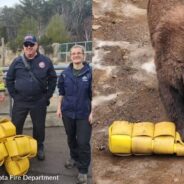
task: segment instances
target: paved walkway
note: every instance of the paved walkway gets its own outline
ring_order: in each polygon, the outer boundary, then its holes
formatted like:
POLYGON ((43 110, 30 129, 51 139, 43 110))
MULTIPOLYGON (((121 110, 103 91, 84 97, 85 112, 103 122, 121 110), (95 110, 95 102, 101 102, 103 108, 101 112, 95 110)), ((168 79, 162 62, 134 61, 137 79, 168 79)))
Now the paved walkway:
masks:
MULTIPOLYGON (((68 149, 66 141, 66 135, 64 129, 64 127, 60 126, 62 127, 52 127, 46 128, 46 132, 45 147, 46 157, 45 161, 38 161, 36 157, 30 160, 30 168, 24 179, 20 180, 18 179, 20 178, 11 178, 7 176, 2 165, 0 168, 0 183, 3 184, 33 184, 31 183, 38 184, 48 184, 75 184, 76 182, 77 174, 77 170, 76 168, 68 170, 64 166, 65 161, 68 157, 68 149), (49 180, 44 179, 45 176, 49 176, 51 180, 47 181, 49 180), (36 179, 36 175, 40 180, 31 181, 31 179, 36 179)), ((25 131, 24 129, 24 134, 29 135, 33 134, 32 133, 32 129, 26 129, 25 131)), ((91 172, 91 168, 90 171, 88 178, 90 184, 92 184, 91 172)))

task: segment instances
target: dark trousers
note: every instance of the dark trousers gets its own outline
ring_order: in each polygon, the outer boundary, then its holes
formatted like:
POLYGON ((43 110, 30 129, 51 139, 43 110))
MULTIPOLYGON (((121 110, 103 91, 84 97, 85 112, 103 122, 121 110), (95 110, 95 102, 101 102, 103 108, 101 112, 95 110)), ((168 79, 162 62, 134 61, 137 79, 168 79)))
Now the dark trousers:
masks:
POLYGON ((91 158, 91 152, 90 141, 92 128, 88 120, 89 119, 72 119, 68 117, 64 116, 62 117, 67 137, 68 145, 70 150, 70 154, 71 158, 75 160, 77 164, 77 167, 80 173, 86 174, 88 172, 88 168, 90 164, 91 158))
POLYGON ((16 133, 18 134, 22 134, 23 130, 24 123, 26 118, 29 112, 31 117, 33 125, 33 138, 35 138, 36 139, 38 144, 38 148, 42 149, 43 148, 43 144, 45 137, 45 128, 46 110, 46 102, 44 99, 40 99, 40 100, 33 102, 23 102, 15 101, 13 105, 12 114, 12 121, 16 127, 16 133))

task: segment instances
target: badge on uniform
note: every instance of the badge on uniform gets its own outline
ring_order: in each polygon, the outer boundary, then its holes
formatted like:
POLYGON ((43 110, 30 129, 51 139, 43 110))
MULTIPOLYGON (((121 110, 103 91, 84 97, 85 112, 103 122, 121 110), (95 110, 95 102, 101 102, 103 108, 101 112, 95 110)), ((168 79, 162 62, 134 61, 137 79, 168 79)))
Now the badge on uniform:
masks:
POLYGON ((45 68, 45 63, 44 62, 40 62, 39 65, 40 68, 45 68))
POLYGON ((83 82, 87 82, 88 80, 87 76, 83 76, 82 79, 83 82))

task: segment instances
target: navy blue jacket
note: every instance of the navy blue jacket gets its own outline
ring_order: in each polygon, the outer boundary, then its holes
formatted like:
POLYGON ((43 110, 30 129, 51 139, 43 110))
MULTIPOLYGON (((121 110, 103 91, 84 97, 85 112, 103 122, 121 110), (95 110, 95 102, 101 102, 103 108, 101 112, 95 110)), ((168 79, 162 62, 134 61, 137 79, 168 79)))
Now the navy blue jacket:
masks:
POLYGON ((61 74, 58 83, 59 95, 63 96, 61 107, 61 110, 62 114, 73 119, 83 119, 88 118, 91 111, 92 90, 92 70, 88 63, 84 63, 84 66, 78 76, 74 76, 73 73, 73 64, 70 64, 61 74))
POLYGON ((31 70, 40 81, 45 85, 46 89, 47 90, 43 90, 37 82, 31 77, 22 60, 21 56, 17 57, 11 64, 7 73, 6 80, 7 90, 8 88, 9 93, 13 98, 16 101, 32 101, 39 100, 44 94, 47 99, 48 99, 52 96, 56 86, 57 77, 52 63, 49 58, 38 53, 34 59, 28 61, 31 67, 31 70))

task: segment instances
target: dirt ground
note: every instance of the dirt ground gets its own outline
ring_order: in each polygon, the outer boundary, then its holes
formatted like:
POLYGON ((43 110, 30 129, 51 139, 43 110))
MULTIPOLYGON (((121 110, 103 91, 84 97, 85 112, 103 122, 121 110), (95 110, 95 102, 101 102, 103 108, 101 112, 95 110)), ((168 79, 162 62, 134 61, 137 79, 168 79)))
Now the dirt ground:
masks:
POLYGON ((147 0, 108 0, 104 1, 98 0, 93 0, 93 28, 94 50, 93 65, 94 63, 94 81, 93 85, 94 97, 94 109, 93 148, 93 170, 92 172, 94 184, 128 184, 132 183, 141 184, 171 184, 175 183, 180 184, 184 183, 183 171, 184 159, 173 155, 163 155, 118 157, 111 154, 108 148, 108 128, 111 123, 116 120, 126 120, 132 122, 150 121, 155 122, 164 121, 168 120, 164 109, 161 103, 158 92, 156 75, 153 61, 154 53, 150 44, 146 14, 147 0))

